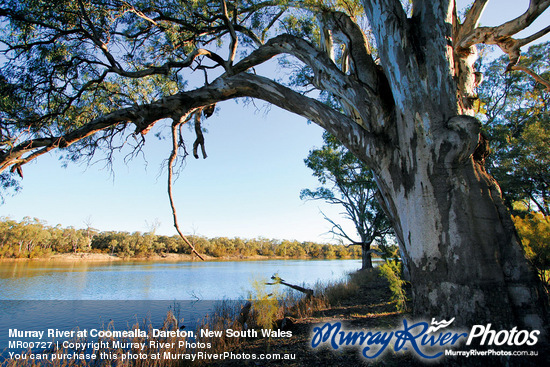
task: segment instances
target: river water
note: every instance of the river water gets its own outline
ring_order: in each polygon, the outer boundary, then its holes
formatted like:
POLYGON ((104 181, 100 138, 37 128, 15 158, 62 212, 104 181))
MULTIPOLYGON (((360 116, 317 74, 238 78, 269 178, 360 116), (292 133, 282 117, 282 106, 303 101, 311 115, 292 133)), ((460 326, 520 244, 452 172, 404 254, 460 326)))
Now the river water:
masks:
POLYGON ((205 300, 234 299, 246 296, 254 279, 269 279, 275 272, 289 283, 313 285, 317 281, 325 282, 339 279, 348 272, 359 269, 361 265, 360 260, 265 260, 260 261, 186 262, 156 262, 138 261, 101 263, 91 262, 66 263, 62 262, 20 262, 0 263, 0 300, 188 300, 193 300, 197 298, 205 300))
POLYGON ((9 329, 28 330, 45 330, 54 328, 64 330, 111 327, 117 329, 127 329, 136 323, 141 323, 145 320, 158 327, 170 309, 188 328, 194 328, 198 320, 214 308, 214 301, 246 299, 254 280, 267 280, 276 273, 288 283, 312 287, 318 282, 325 283, 342 279, 347 273, 360 269, 361 260, 265 260, 261 261, 188 262, 158 262, 136 261, 103 263, 93 262, 66 263, 60 262, 18 262, 0 263, 0 351, 7 347, 9 329))

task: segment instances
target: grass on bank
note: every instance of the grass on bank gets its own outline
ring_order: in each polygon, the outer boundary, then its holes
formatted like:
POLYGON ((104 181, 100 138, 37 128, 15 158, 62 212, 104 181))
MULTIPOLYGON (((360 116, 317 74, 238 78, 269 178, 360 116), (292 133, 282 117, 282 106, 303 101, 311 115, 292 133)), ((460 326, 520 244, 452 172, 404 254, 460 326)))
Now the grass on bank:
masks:
MULTIPOLYGON (((328 284, 317 283, 314 287, 314 297, 303 296, 300 292, 289 292, 279 293, 261 281, 256 282, 251 298, 251 306, 246 319, 242 318, 244 302, 220 301, 212 314, 206 316, 197 324, 196 340, 187 340, 190 344, 181 346, 177 343, 182 339, 175 337, 152 337, 150 331, 146 337, 138 337, 121 340, 124 342, 145 343, 146 347, 142 350, 135 348, 128 350, 109 347, 94 351, 95 360, 31 360, 29 351, 26 359, 12 360, 5 361, 2 365, 8 367, 35 366, 139 366, 198 366, 209 365, 218 360, 206 358, 194 362, 183 359, 165 359, 167 355, 197 354, 198 353, 219 354, 236 350, 243 351, 254 339, 238 337, 225 337, 225 330, 232 329, 236 331, 248 329, 277 329, 281 327, 283 319, 291 324, 306 319, 310 319, 320 313, 327 315, 348 310, 351 315, 357 317, 373 318, 380 308, 381 315, 396 313, 397 300, 391 300, 390 281, 379 268, 368 271, 360 271, 349 275, 345 280, 328 284), (199 337, 199 329, 207 329, 213 331, 223 331, 222 337, 199 337), (357 303, 373 303, 371 312, 356 310, 357 303), (129 351, 133 355, 142 354, 148 357, 139 359, 122 359, 129 351), (163 347, 152 347, 149 342, 153 340, 163 347), (101 359, 102 355, 112 358, 101 359)), ((173 314, 169 313, 161 329, 174 330, 178 328, 179 322, 173 314)), ((135 325, 130 329, 152 330, 152 325, 145 320, 140 324, 135 325)), ((72 350, 65 350, 50 351, 50 353, 73 354, 72 350)), ((273 339, 266 342, 275 344, 279 340, 273 339)), ((114 341, 107 338, 100 341, 114 341)), ((260 332, 258 342, 262 340, 260 332)))

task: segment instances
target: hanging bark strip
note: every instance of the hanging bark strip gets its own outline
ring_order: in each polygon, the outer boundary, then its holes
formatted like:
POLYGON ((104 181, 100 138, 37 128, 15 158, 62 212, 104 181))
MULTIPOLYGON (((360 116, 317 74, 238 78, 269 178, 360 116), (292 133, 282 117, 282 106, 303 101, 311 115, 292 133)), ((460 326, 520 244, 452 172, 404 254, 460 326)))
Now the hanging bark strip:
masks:
POLYGON ((201 121, 202 108, 198 110, 198 111, 194 113, 195 115, 195 127, 194 125, 196 135, 196 139, 193 145, 193 154, 196 159, 199 159, 198 151, 198 147, 200 146, 202 153, 203 159, 207 159, 207 154, 205 149, 205 145, 204 136, 202 132, 201 121))
POLYGON ((176 210, 173 198, 172 188, 173 176, 173 165, 177 157, 178 149, 177 134, 178 126, 182 124, 182 121, 186 121, 182 115, 179 119, 175 118, 173 119, 172 130, 172 151, 169 158, 168 163, 168 193, 174 221, 174 225, 179 235, 187 244, 191 248, 193 253, 197 255, 201 260, 205 260, 203 256, 196 250, 194 246, 186 237, 181 231, 178 224, 176 210))

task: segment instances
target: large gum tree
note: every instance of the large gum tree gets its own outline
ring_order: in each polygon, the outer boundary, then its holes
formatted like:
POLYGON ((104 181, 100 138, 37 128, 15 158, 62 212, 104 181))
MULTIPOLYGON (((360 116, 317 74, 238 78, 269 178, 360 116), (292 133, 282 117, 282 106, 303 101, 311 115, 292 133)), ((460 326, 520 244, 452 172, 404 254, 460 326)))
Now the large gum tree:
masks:
POLYGON ((497 45, 509 55, 508 71, 524 69, 518 61, 521 47, 550 32, 550 26, 524 38, 516 37, 550 6, 550 0, 530 0, 523 13, 499 26, 481 27, 478 22, 489 0, 475 0, 462 18, 454 1, 446 0, 335 0, 331 1, 253 0, 91 0, 2 0, 0 10, 2 25, 0 159, 3 183, 10 184, 16 174, 22 175, 25 164, 56 148, 68 157, 85 159, 99 149, 111 154, 121 140, 132 134, 141 150, 147 133, 159 120, 170 119, 171 153, 168 173, 181 152, 180 127, 187 122, 196 126, 195 156, 205 144, 199 121, 210 114, 216 102, 243 97, 263 100, 306 118, 323 127, 373 170, 382 203, 394 226, 413 287, 414 310, 418 316, 456 318, 455 324, 469 325, 490 322, 494 325, 543 329, 545 322, 544 297, 535 275, 522 252, 514 226, 500 196, 499 185, 483 168, 484 146, 480 141, 479 122, 473 116, 479 75, 474 68, 477 43, 497 45), (261 75, 261 64, 281 55, 300 64, 300 72, 291 78, 261 75), (191 88, 185 86, 191 72, 204 73, 204 84, 191 88))

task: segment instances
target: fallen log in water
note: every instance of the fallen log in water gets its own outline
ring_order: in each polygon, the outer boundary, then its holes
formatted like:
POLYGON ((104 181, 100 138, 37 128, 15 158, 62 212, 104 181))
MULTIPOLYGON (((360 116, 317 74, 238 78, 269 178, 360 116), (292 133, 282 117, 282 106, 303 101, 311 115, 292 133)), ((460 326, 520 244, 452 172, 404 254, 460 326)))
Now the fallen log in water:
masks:
POLYGON ((314 292, 314 291, 310 289, 304 288, 300 286, 287 283, 282 279, 279 277, 275 275, 274 275, 270 278, 275 281, 272 283, 266 283, 266 285, 272 285, 281 284, 306 294, 308 297, 312 297, 314 292))

